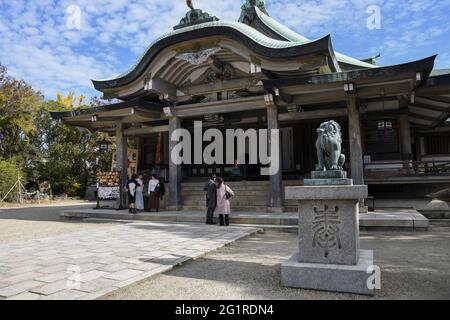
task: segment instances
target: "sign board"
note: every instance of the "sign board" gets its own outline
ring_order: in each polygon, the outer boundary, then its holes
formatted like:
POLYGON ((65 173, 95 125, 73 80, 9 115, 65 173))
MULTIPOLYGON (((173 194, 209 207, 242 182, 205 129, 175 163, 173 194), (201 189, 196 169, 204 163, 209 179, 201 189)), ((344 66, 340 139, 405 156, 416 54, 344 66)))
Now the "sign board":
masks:
POLYGON ((99 187, 98 190, 98 198, 104 200, 111 200, 118 199, 120 196, 120 187, 99 187))

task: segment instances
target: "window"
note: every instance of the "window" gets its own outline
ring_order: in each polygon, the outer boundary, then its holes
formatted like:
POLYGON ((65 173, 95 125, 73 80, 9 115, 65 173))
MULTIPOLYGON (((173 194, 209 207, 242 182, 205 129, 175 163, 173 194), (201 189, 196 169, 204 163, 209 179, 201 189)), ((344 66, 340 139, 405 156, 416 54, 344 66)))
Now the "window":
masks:
POLYGON ((372 160, 376 161, 381 160, 389 160, 398 158, 398 155, 400 151, 397 123, 391 119, 383 119, 381 120, 368 120, 365 124, 365 136, 366 154, 372 156, 372 160))
POLYGON ((427 154, 432 155, 437 155, 450 154, 450 136, 430 136, 426 137, 426 146, 427 154))
POLYGON ((378 129, 381 130, 393 130, 393 124, 392 120, 386 119, 382 120, 379 120, 378 123, 378 129))

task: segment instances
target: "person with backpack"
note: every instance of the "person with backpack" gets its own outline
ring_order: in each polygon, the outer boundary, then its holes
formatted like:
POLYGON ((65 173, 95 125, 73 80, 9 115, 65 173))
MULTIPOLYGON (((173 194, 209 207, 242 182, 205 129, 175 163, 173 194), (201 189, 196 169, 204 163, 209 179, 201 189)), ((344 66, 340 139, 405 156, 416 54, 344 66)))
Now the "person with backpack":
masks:
POLYGON ((235 195, 232 189, 226 185, 223 179, 219 177, 216 179, 217 187, 217 205, 214 213, 219 215, 219 221, 221 226, 229 226, 229 216, 231 213, 230 199, 235 195))
POLYGON ((164 200, 164 198, 166 192, 165 185, 162 178, 160 178, 159 181, 160 181, 159 184, 156 189, 159 194, 161 202, 162 201, 164 200))

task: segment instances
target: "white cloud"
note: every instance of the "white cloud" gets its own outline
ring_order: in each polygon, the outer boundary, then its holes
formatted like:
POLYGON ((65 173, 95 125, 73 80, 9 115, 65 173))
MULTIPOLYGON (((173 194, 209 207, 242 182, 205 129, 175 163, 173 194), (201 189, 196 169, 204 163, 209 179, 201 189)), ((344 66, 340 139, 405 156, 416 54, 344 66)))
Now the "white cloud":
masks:
MULTIPOLYGON (((0 62, 7 66, 11 74, 24 79, 43 92, 47 98, 54 98, 56 91, 66 92, 73 90, 90 95, 98 94, 93 90, 90 79, 108 77, 128 69, 155 38, 171 30, 187 12, 185 2, 178 0, 40 0, 14 0, 0 0, 0 62), (81 10, 81 30, 67 30, 67 7, 76 4, 81 10)), ((300 1, 284 0, 266 0, 266 6, 273 17, 300 33, 312 38, 318 38, 330 33, 335 41, 335 47, 344 52, 363 56, 381 52, 384 58, 392 57, 392 61, 401 60, 408 61, 414 55, 428 55, 429 47, 450 51, 450 46, 441 40, 449 37, 448 13, 450 8, 450 0, 304 0, 300 1), (367 7, 374 4, 382 8, 382 30, 370 31, 366 28, 367 7)), ((243 0, 214 1, 208 0, 194 0, 195 6, 218 16, 223 20, 238 20, 243 0)), ((450 60, 444 55, 439 64, 450 60)))

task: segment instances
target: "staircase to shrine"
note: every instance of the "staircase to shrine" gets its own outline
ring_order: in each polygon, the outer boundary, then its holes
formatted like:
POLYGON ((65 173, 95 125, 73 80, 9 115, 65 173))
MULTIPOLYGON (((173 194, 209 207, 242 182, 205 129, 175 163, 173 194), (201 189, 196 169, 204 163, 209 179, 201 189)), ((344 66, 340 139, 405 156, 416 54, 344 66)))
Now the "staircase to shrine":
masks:
MULTIPOLYGON (((268 212, 268 208, 270 205, 270 200, 269 181, 243 181, 239 182, 225 182, 235 192, 235 196, 231 201, 231 208, 232 212, 268 212)), ((195 211, 200 210, 205 210, 205 201, 206 193, 203 189, 206 183, 207 182, 186 182, 182 184, 183 210, 195 211)), ((289 212, 295 212, 299 209, 296 201, 285 201, 284 206, 284 211, 289 212)), ((282 186, 295 185, 301 185, 301 181, 285 181, 282 186)))

